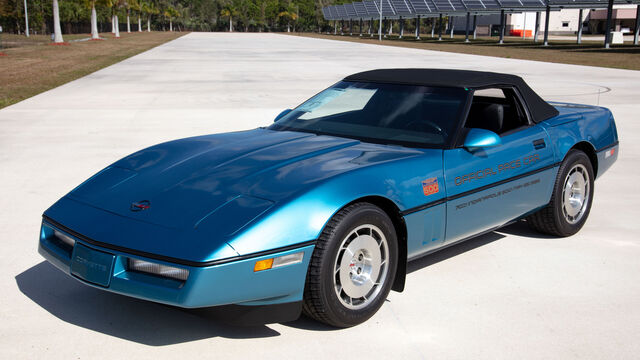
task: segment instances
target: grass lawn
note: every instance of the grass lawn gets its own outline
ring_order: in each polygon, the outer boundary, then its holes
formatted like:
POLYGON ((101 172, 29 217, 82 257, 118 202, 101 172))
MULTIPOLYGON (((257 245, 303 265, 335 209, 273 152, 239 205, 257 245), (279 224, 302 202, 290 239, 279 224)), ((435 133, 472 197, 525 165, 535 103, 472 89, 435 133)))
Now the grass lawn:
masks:
POLYGON ((0 52, 7 56, 0 56, 0 108, 5 107, 40 93, 81 77, 186 34, 175 32, 136 32, 132 33, 121 33, 121 38, 115 39, 111 33, 99 34, 106 40, 98 41, 77 41, 91 37, 87 34, 64 35, 66 45, 50 45, 50 35, 33 35, 28 38, 22 35, 0 34, 1 45, 0 52))
POLYGON ((506 37, 504 45, 499 45, 496 37, 487 37, 479 38, 468 43, 464 43, 464 35, 457 35, 452 39, 443 35, 443 40, 439 41, 428 34, 422 35, 418 42, 413 36, 406 36, 402 39, 397 39, 396 35, 379 42, 377 35, 372 38, 365 34, 361 39, 358 35, 329 35, 313 33, 299 33, 293 35, 375 44, 460 53, 560 63, 640 70, 640 46, 634 46, 630 44, 614 45, 609 49, 604 49, 601 42, 583 42, 580 46, 573 41, 550 41, 550 46, 546 47, 541 46, 541 42, 535 43, 531 40, 524 40, 518 37, 506 37))

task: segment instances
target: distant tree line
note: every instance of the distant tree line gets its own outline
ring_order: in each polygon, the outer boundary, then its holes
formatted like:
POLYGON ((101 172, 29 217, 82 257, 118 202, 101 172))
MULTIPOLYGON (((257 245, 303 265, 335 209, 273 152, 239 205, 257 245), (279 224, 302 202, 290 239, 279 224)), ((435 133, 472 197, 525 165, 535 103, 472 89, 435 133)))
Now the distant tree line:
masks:
MULTIPOLYGON (((247 32, 284 31, 325 31, 330 28, 322 15, 321 7, 348 0, 27 0, 30 33, 49 34, 53 32, 53 10, 52 2, 58 2, 60 25, 63 33, 92 33, 92 21, 97 22, 94 27, 100 32, 112 31, 112 25, 122 31, 126 31, 128 25, 132 31, 145 30, 172 30, 187 31, 238 31, 247 32), (92 9, 95 9, 94 20, 92 18, 92 9)), ((25 33, 25 23, 24 0, 0 0, 0 23, 4 32, 25 33)))

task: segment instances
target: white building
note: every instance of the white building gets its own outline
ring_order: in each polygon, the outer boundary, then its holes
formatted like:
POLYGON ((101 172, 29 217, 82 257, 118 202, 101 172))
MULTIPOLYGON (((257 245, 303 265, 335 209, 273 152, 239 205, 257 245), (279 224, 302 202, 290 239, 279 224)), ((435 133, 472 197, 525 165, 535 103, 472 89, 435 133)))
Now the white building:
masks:
MULTIPOLYGON (((607 9, 583 9, 582 18, 579 18, 580 9, 562 9, 558 11, 550 11, 549 34, 554 35, 569 35, 576 34, 582 23, 584 33, 603 34, 606 21, 607 9)), ((526 37, 532 37, 534 33, 536 20, 536 12, 507 14, 505 36, 522 36, 524 29, 526 37)), ((613 22, 612 27, 614 31, 630 32, 634 31, 637 5, 615 5, 612 16, 613 22)), ((478 35, 483 36, 489 35, 493 28, 493 34, 497 35, 500 22, 500 16, 496 14, 477 17, 478 35)), ((465 28, 465 17, 458 17, 454 19, 455 29, 459 32, 465 28)), ((541 10, 539 22, 539 34, 543 35, 546 14, 541 10)))

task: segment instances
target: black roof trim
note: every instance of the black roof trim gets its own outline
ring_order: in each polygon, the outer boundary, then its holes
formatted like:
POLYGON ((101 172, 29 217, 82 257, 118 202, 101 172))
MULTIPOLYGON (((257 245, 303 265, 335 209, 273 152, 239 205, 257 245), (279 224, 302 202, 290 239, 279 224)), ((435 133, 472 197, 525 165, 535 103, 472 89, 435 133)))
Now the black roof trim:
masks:
POLYGON ((530 112, 533 121, 537 123, 558 115, 559 113, 557 109, 545 101, 530 88, 521 77, 515 75, 489 72, 463 70, 403 68, 405 69, 381 69, 362 72, 347 76, 344 81, 387 83, 441 87, 457 87, 475 89, 497 86, 512 86, 518 89, 530 112))

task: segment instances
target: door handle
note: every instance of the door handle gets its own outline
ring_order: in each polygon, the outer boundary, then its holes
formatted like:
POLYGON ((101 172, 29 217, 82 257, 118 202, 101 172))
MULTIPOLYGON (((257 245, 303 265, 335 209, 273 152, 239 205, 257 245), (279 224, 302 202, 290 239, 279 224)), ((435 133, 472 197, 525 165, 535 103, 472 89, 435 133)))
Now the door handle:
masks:
POLYGON ((538 139, 533 141, 533 145, 536 150, 542 149, 546 147, 546 143, 545 143, 544 139, 538 139))

